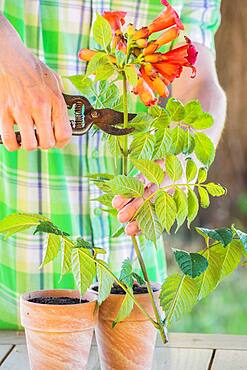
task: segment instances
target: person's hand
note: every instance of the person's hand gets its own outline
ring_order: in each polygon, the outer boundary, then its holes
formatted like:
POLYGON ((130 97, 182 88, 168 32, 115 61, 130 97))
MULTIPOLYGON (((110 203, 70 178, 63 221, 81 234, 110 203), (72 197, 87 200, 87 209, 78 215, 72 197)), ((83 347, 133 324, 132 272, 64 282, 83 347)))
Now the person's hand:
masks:
MULTIPOLYGON (((138 223, 135 219, 135 216, 139 209, 142 205, 144 201, 154 193, 158 188, 156 184, 150 183, 142 174, 138 174, 138 179, 144 183, 145 187, 144 194, 142 198, 128 199, 118 195, 113 198, 112 205, 118 212, 118 221, 123 224, 127 223, 125 229, 125 233, 130 236, 135 236, 141 232, 138 223)), ((164 179, 160 187, 162 188, 167 187, 167 193, 173 193, 174 189, 172 185, 174 185, 171 180, 165 172, 165 161, 161 160, 156 161, 164 171, 164 179)), ((177 183, 183 183, 186 181, 184 173, 182 177, 177 183)), ((185 168, 185 163, 184 159, 180 156, 181 163, 185 168)))
POLYGON ((62 148, 69 142, 72 133, 65 102, 62 95, 62 88, 58 76, 44 64, 40 61, 24 46, 19 37, 10 24, 6 20, 1 31, 2 24, 0 21, 0 132, 5 146, 10 152, 19 149, 14 132, 14 124, 16 123, 21 134, 22 143, 21 146, 28 151, 34 150, 38 148, 47 149, 54 147, 62 148), (34 126, 36 128, 38 140, 35 135, 34 126))

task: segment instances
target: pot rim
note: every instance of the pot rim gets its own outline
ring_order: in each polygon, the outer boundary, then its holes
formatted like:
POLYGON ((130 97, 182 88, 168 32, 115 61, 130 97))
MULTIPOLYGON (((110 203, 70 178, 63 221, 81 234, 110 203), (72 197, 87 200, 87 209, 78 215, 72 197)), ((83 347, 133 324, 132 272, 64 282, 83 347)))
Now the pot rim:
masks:
MULTIPOLYGON (((151 282, 151 287, 153 287, 157 289, 155 292, 152 293, 156 294, 159 293, 161 289, 161 284, 156 282, 151 282)), ((90 288, 89 287, 89 292, 94 292, 98 294, 98 291, 93 290, 93 286, 94 287, 98 286, 98 283, 94 283, 96 284, 92 284, 90 288)), ((124 294, 110 293, 109 296, 117 296, 121 297, 125 296, 126 293, 124 294)), ((136 297, 141 297, 146 296, 148 295, 148 291, 147 293, 135 294, 133 295, 136 297)))
MULTIPOLYGON (((59 307, 63 307, 68 306, 72 308, 73 307, 83 306, 88 305, 95 301, 97 301, 98 296, 97 292, 90 289, 88 289, 86 293, 81 298, 79 291, 76 289, 43 289, 45 290, 40 290, 27 292, 23 293, 20 297, 20 301, 31 306, 35 305, 36 308, 36 306, 43 307, 52 307, 50 308, 59 307), (38 297, 59 297, 59 295, 54 295, 51 293, 55 291, 57 292, 61 292, 61 298, 65 294, 73 293, 78 292, 78 296, 73 296, 73 298, 77 298, 86 299, 88 300, 88 302, 73 304, 64 305, 48 304, 44 304, 40 303, 30 302, 29 299, 32 298, 31 295, 34 294, 38 297)), ((72 295, 67 297, 72 297, 72 295)))

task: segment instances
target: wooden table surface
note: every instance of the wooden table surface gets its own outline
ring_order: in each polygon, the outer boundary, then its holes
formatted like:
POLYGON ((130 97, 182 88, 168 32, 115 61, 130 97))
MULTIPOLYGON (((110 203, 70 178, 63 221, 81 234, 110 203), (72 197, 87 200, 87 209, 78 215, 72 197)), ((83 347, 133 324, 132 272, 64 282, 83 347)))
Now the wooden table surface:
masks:
MULTIPOLYGON (((171 333, 169 345, 164 347, 159 339, 156 346, 153 370, 247 370, 247 336, 217 335, 191 334, 171 333)), ((23 333, 8 331, 0 331, 0 367, 4 370, 29 370, 27 351, 23 333)), ((92 348, 88 366, 88 370, 98 370, 100 369, 95 340, 93 340, 92 348)))

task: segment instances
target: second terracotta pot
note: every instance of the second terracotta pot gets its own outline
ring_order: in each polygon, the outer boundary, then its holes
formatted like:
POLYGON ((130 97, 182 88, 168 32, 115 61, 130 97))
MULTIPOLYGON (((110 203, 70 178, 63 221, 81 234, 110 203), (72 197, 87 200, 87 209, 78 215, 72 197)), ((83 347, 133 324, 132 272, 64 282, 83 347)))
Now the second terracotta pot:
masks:
POLYGON ((30 364, 31 370, 65 370, 86 369, 90 350, 93 333, 97 320, 97 302, 96 304, 97 295, 92 292, 87 292, 83 298, 90 302, 80 304, 62 305, 49 305, 29 302, 30 299, 40 297, 64 297, 79 298, 79 292, 74 290, 48 290, 46 291, 37 291, 25 294, 21 298, 20 306, 21 312, 21 322, 25 329, 30 364))
MULTIPOLYGON (((118 312, 125 295, 111 294, 102 304, 99 309, 99 319, 96 328, 96 337, 101 367, 102 370, 151 370, 155 345, 156 341, 157 331, 149 320, 142 313, 136 305, 128 318, 123 321, 112 328, 112 324, 118 312)), ((149 298, 148 294, 136 294, 135 297, 150 315, 154 318, 153 310, 149 298)), ((157 290, 154 294, 156 300, 158 301, 160 286, 153 284, 157 290)))

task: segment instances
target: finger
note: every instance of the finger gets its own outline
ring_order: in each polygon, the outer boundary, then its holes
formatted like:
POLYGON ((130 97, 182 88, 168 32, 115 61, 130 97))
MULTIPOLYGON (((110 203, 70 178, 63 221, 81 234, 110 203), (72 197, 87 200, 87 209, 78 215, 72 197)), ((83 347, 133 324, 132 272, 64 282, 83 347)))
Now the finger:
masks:
POLYGON ((136 199, 135 199, 122 208, 120 212, 118 214, 118 218, 119 222, 123 223, 128 222, 132 219, 138 209, 144 201, 143 198, 138 198, 136 199))
POLYGON ((137 221, 133 221, 129 223, 125 228, 125 233, 130 236, 134 236, 138 234, 139 234, 140 230, 140 229, 138 225, 137 221))
POLYGON ((63 97, 61 93, 56 93, 58 94, 54 94, 52 102, 52 120, 54 127, 54 131, 56 143, 56 147, 61 148, 62 148, 67 144, 68 144, 71 139, 72 134, 72 130, 69 119, 67 109, 67 107, 63 97))
POLYGON ((2 140, 4 145, 7 149, 9 151, 14 151, 19 149, 20 147, 16 139, 16 136, 14 132, 14 120, 11 115, 7 112, 5 112, 1 114, 0 123, 0 132, 2 140))
POLYGON ((39 147, 42 149, 49 149, 54 147, 55 145, 55 139, 52 125, 51 114, 51 105, 48 99, 48 101, 44 100, 43 99, 40 103, 39 108, 35 107, 35 104, 32 108, 32 116, 37 130, 39 141, 39 147))
POLYGON ((118 209, 116 210, 121 210, 130 200, 130 198, 124 198, 123 196, 117 195, 113 198, 112 203, 113 208, 118 209))
POLYGON ((21 147, 28 151, 31 151, 36 150, 38 145, 34 129, 34 124, 32 119, 28 114, 23 112, 21 114, 20 112, 15 114, 15 121, 18 125, 20 129, 21 137, 21 147))

